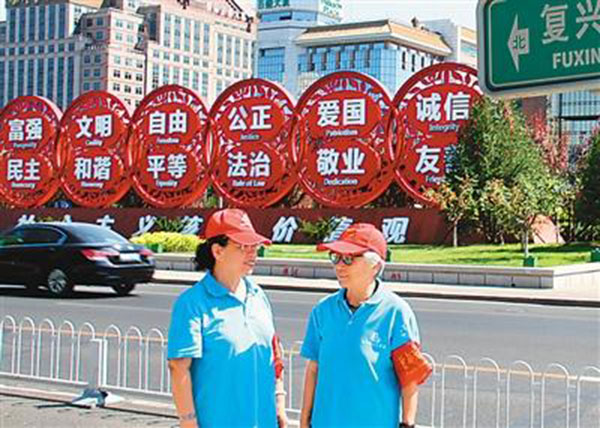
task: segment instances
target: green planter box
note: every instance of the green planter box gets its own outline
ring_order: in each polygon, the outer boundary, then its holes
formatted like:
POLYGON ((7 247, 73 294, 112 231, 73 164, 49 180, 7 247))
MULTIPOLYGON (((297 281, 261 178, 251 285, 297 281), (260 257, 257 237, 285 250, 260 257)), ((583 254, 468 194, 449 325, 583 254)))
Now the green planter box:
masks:
POLYGON ((591 251, 591 262, 600 262, 600 248, 596 248, 591 251))
POLYGON ((528 256, 523 259, 523 266, 526 267, 537 267, 538 265, 538 258, 534 256, 528 256))

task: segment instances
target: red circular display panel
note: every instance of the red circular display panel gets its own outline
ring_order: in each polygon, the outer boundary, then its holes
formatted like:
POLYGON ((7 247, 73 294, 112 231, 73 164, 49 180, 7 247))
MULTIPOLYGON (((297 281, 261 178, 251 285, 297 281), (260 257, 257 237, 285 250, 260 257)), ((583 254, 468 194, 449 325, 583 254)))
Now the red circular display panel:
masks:
POLYGON ((16 208, 31 208, 41 206, 52 198, 60 186, 59 176, 55 161, 56 146, 59 133, 60 111, 52 102, 44 98, 36 96, 22 96, 11 101, 2 111, 0 115, 0 198, 7 204, 16 208))
POLYGON ((157 89, 146 96, 135 112, 133 117, 128 148, 129 158, 133 166, 133 183, 137 193, 148 203, 159 208, 185 207, 201 197, 210 181, 208 155, 208 114, 204 103, 192 90, 176 85, 168 85, 157 89))
POLYGON ((337 72, 321 78, 307 89, 298 102, 293 151, 300 181, 306 192, 323 205, 334 207, 360 207, 372 201, 385 191, 393 179, 393 167, 394 151, 399 150, 398 135, 395 131, 397 121, 394 107, 390 98, 381 84, 371 77, 355 72, 337 72))
POLYGON ((400 186, 416 201, 428 204, 432 202, 425 196, 428 189, 434 188, 444 181, 446 173, 451 167, 451 157, 457 142, 460 129, 469 118, 472 105, 482 94, 478 85, 477 71, 465 65, 452 63, 442 63, 425 68, 414 75, 401 87, 393 101, 399 112, 403 143, 403 149, 399 157, 395 173, 396 179, 400 186))
POLYGON ((131 186, 130 171, 127 162, 127 146, 130 116, 126 107, 119 98, 105 91, 91 91, 80 96, 69 106, 61 122, 61 130, 57 156, 61 177, 63 191, 73 202, 81 206, 91 208, 101 208, 108 207, 121 199, 131 186))
POLYGON ((234 205, 245 207, 266 207, 274 204, 286 195, 296 183, 296 176, 293 171, 293 160, 290 148, 294 115, 294 104, 286 92, 276 84, 260 79, 250 79, 236 83, 225 90, 217 99, 211 110, 213 140, 215 144, 213 159, 215 166, 212 172, 212 182, 216 189, 230 202, 234 205))

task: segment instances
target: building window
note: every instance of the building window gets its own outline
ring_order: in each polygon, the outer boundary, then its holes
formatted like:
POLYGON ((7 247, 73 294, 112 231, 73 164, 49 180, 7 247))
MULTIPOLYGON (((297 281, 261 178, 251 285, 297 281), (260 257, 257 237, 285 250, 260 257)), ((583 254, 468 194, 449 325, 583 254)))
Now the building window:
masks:
POLYGON ((162 84, 165 85, 169 83, 170 75, 170 70, 169 66, 165 65, 163 65, 163 77, 162 84))
POLYGON ((206 98, 208 97, 209 83, 209 77, 208 73, 204 72, 203 74, 202 72, 202 89, 201 93, 202 97, 206 98))
POLYGON ((94 82, 93 85, 93 89, 96 90, 100 90, 101 88, 101 82, 94 82))
POLYGON ((206 56, 210 55, 210 25, 208 24, 204 24, 203 51, 203 55, 206 56))
POLYGON ((141 82, 143 81, 143 74, 141 73, 136 73, 136 81, 141 82))
POLYGON ((126 71, 124 74, 124 78, 127 80, 132 80, 132 73, 126 71))
POLYGON ((45 40, 46 38, 46 12, 45 7, 46 6, 42 5, 39 7, 38 16, 38 40, 45 40))
POLYGON ((96 21, 96 25, 100 27, 102 27, 104 24, 104 19, 102 18, 97 18, 96 21))
MULTIPOLYGON (((258 68, 258 77, 279 82, 283 82, 285 63, 285 48, 271 48, 267 49, 259 49, 258 68)), ((306 70, 310 72, 314 70, 306 70)), ((310 58, 310 55, 306 56, 310 58)), ((313 65, 312 61, 310 61, 313 65)))
MULTIPOLYGON (((36 93, 41 96, 43 96, 44 80, 45 71, 44 68, 44 59, 38 59, 37 64, 37 89, 36 93)), ((0 84, 0 88, 4 88, 3 84, 0 84)))
POLYGON ((127 93, 131 93, 132 91, 131 86, 127 85, 124 85, 124 92, 127 93))
POLYGON ((72 56, 68 58, 68 62, 67 69, 68 67, 67 78, 67 104, 70 104, 74 98, 75 94, 74 90, 75 82, 75 78, 74 57, 72 56))
POLYGON ((139 86, 135 88, 135 93, 138 95, 143 95, 143 90, 141 86, 139 86))
POLYGON ((65 38, 66 36, 66 5, 64 4, 60 4, 59 7, 59 38, 65 38))
POLYGON ((38 8, 38 7, 31 6, 27 9, 29 9, 29 17, 28 40, 33 42, 36 38, 36 33, 35 28, 36 26, 35 13, 38 8))
POLYGON ((90 83, 88 82, 84 82, 83 85, 83 90, 85 91, 89 91, 90 89, 90 83))
MULTIPOLYGON (((54 95, 54 83, 55 63, 55 59, 50 57, 47 61, 47 73, 46 78, 47 76, 46 89, 46 98, 53 99, 54 95)), ((10 85, 9 90, 10 92, 11 87, 10 85)))
POLYGON ((103 40, 104 38, 104 32, 100 31, 99 31, 97 32, 96 33, 96 37, 95 35, 96 40, 103 40))
POLYGON ((48 23, 48 39, 53 39, 55 38, 56 26, 56 6, 58 5, 53 4, 49 4, 48 7, 48 12, 49 16, 48 23))
POLYGON ((34 86, 35 78, 34 71, 35 63, 33 59, 28 60, 27 83, 27 94, 30 95, 34 95, 34 86))
POLYGON ((129 67, 133 67, 133 59, 126 57, 125 60, 125 66, 129 67))
POLYGON ((141 60, 137 60, 136 63, 136 67, 139 69, 143 69, 144 67, 144 62, 141 60))
POLYGON ((84 69, 83 73, 83 77, 85 78, 89 78, 91 73, 90 71, 91 70, 87 68, 85 69, 84 69))
POLYGON ((25 61, 23 60, 19 60, 18 63, 18 94, 19 96, 24 95, 25 71, 25 61))
POLYGON ((102 55, 98 55, 100 54, 94 56, 94 63, 98 64, 102 62, 102 55))
POLYGON ((63 104, 64 91, 65 75, 65 58, 58 58, 57 73, 57 97, 56 101, 58 105, 62 106, 63 104))
POLYGON ((101 77, 101 69, 97 68, 95 69, 94 70, 94 77, 101 77))
POLYGON ((116 19, 115 24, 116 27, 119 28, 123 28, 124 24, 123 25, 123 20, 120 19, 116 19))
POLYGON ((120 84, 118 83, 113 83, 112 88, 113 86, 113 90, 118 92, 119 90, 120 92, 120 84))
POLYGON ((115 32, 115 40, 120 41, 124 40, 123 39, 123 34, 119 32, 115 32))

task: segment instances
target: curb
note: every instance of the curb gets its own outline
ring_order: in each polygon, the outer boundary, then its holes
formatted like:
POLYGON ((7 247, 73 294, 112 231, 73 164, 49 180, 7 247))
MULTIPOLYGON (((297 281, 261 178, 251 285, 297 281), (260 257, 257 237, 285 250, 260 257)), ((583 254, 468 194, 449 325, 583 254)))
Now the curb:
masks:
MULTIPOLYGON (((36 388, 28 388, 20 386, 6 385, 2 384, 0 387, 0 395, 34 400, 38 400, 61 404, 69 407, 78 408, 89 408, 88 406, 74 405, 71 401, 79 395, 57 390, 48 390, 36 388)), ((113 411, 129 413, 147 416, 152 416, 169 419, 177 420, 174 410, 170 411, 166 408, 162 409, 156 405, 156 402, 151 402, 147 399, 147 404, 128 399, 120 403, 108 406, 99 406, 94 408, 109 411, 113 411)))
MULTIPOLYGON (((424 292, 406 291, 394 291, 394 293, 402 297, 455 300, 482 301, 506 303, 533 304, 551 306, 592 308, 600 308, 600 301, 569 299, 559 299, 518 296, 469 295, 461 294, 424 292)), ((268 290, 303 292, 316 292, 321 293, 334 292, 339 289, 323 286, 305 286, 299 287, 287 285, 267 284, 260 284, 263 289, 268 290)), ((197 281, 182 279, 173 280, 162 278, 153 278, 152 282, 159 284, 182 285, 193 286, 197 281)))

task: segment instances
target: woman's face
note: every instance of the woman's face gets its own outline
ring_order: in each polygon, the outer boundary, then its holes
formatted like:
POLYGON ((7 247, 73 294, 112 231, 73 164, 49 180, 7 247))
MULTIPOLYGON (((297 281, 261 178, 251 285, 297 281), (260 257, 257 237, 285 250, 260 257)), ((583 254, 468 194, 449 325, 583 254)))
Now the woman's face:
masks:
POLYGON ((225 247, 218 246, 219 248, 215 253, 216 264, 221 264, 233 273, 243 276, 251 274, 256 262, 259 245, 244 245, 236 243, 230 239, 225 247))
POLYGON ((372 265, 363 255, 357 255, 355 256, 348 256, 340 257, 338 262, 334 265, 335 271, 338 281, 342 287, 352 291, 359 291, 363 289, 374 281, 378 267, 372 265), (349 261, 352 263, 347 264, 349 261))

